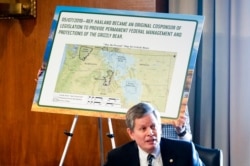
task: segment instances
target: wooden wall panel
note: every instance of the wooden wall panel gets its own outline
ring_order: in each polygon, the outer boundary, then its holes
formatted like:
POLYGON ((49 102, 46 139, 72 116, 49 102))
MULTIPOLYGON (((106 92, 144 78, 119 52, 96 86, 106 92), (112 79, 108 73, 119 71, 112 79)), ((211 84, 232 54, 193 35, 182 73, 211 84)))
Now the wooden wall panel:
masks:
MULTIPOLYGON (((148 11, 164 11, 166 7, 162 7, 163 2, 165 5, 165 0, 158 1, 152 0, 53 0, 41 0, 37 2, 37 18, 29 20, 0 20, 0 117, 0 127, 1 131, 0 138, 0 166, 21 166, 25 165, 39 166, 43 165, 47 166, 58 165, 66 143, 67 137, 63 132, 70 129, 74 116, 68 115, 40 113, 30 111, 33 98, 36 84, 35 80, 38 69, 41 65, 46 44, 55 7, 57 5, 79 6, 105 8, 148 11), (158 3, 162 6, 157 8, 158 3)), ((64 164, 65 166, 80 165, 101 165, 100 140, 99 132, 98 118, 81 116, 78 120, 73 137, 70 144, 64 164)), ((112 120, 116 145, 118 146, 130 140, 125 131, 125 126, 124 121, 118 120, 112 120)), ((111 144, 110 140, 106 135, 108 128, 107 119, 102 119, 102 132, 104 152, 104 157, 111 148, 111 144)))

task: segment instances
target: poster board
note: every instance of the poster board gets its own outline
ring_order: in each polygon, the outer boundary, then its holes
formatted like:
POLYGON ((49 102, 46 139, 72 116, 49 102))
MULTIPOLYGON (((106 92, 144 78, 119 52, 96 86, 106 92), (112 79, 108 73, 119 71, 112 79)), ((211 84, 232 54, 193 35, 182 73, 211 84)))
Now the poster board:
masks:
POLYGON ((139 102, 150 102, 158 109, 164 122, 168 122, 168 120, 178 118, 182 100, 187 100, 190 86, 185 86, 188 81, 192 80, 197 54, 203 26, 204 16, 146 12, 79 7, 63 6, 57 6, 55 12, 50 32, 42 66, 37 79, 37 85, 31 111, 101 117, 124 119, 125 114, 130 107, 139 102))

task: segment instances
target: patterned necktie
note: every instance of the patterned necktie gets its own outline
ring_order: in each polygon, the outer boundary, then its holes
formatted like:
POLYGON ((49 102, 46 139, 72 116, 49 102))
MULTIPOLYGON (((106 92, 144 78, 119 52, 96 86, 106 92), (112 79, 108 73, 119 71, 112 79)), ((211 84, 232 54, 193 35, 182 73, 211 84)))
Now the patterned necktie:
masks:
POLYGON ((154 157, 152 154, 150 154, 147 156, 148 166, 152 166, 152 161, 154 157))

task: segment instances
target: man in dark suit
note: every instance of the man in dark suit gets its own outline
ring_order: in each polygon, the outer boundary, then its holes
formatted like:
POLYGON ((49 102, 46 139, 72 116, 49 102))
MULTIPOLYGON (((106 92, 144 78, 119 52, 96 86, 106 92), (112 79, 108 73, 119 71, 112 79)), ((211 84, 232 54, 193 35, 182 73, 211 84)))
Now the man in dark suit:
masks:
POLYGON ((104 166, 199 166, 203 164, 199 158, 198 154, 195 149, 193 143, 191 142, 161 138, 161 121, 160 116, 158 112, 151 104, 147 103, 139 103, 129 109, 126 115, 126 119, 127 131, 132 141, 122 146, 112 150, 108 153, 107 160, 104 166))

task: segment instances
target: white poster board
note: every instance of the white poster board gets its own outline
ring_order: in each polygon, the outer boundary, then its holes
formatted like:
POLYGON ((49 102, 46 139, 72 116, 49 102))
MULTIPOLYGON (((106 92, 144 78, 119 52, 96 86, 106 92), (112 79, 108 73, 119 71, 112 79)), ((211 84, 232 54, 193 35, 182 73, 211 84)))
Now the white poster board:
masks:
POLYGON ((191 73, 191 80, 194 68, 204 20, 203 16, 131 11, 90 8, 59 6, 56 9, 46 50, 42 69, 44 72, 39 75, 37 88, 32 107, 32 111, 36 111, 78 115, 115 118, 123 118, 128 109, 135 104, 143 101, 152 103, 160 112, 163 119, 174 119, 178 118, 181 103, 185 94, 189 92, 189 88, 185 90, 185 83, 188 73, 191 73))

